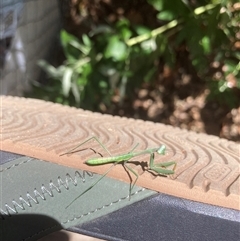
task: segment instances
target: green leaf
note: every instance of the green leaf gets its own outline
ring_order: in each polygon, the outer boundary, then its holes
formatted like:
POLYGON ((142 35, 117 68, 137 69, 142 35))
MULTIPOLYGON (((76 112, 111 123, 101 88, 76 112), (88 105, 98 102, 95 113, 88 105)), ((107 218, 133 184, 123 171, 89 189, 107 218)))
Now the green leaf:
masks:
POLYGON ((83 45, 80 42, 76 37, 68 33, 64 30, 62 30, 60 34, 61 41, 62 47, 63 45, 63 50, 66 57, 69 61, 74 61, 78 59, 82 52, 86 54, 87 54, 89 50, 83 45))
POLYGON ((99 83, 99 87, 102 88, 107 88, 108 86, 107 82, 103 80, 100 80, 99 83))
POLYGON ((150 69, 149 70, 144 77, 144 81, 146 82, 150 82, 153 78, 157 70, 157 68, 158 67, 154 66, 150 69))
POLYGON ((128 40, 132 35, 132 31, 130 29, 130 25, 129 20, 128 20, 124 18, 122 19, 121 19, 117 22, 116 26, 117 32, 118 32, 120 37, 125 40, 128 40))
POLYGON ((121 35, 124 40, 128 40, 132 35, 132 31, 131 33, 130 29, 126 28, 122 28, 121 31, 121 35))
POLYGON ((72 69, 67 67, 64 73, 62 81, 62 88, 63 94, 66 98, 67 97, 69 96, 69 92, 71 87, 71 79, 73 74, 73 70, 72 69))
POLYGON ((152 5, 156 10, 161 11, 163 8, 164 1, 160 0, 148 0, 148 3, 152 5))
POLYGON ((200 43, 203 47, 203 49, 205 54, 209 54, 211 51, 211 42, 209 37, 208 36, 204 36, 200 42, 200 43))
POLYGON ((164 53, 166 48, 167 48, 168 42, 167 38, 163 35, 158 35, 156 39, 156 44, 158 47, 158 53, 161 55, 164 53))
POLYGON ((218 81, 218 88, 220 92, 224 92, 229 88, 226 81, 222 80, 218 81))
POLYGON ((235 72, 236 69, 237 71, 237 63, 231 60, 225 60, 225 65, 227 68, 226 72, 227 74, 235 72))
POLYGON ((91 39, 85 34, 83 34, 82 37, 83 42, 85 46, 91 47, 92 43, 91 44, 91 39))
POLYGON ((98 26, 94 28, 94 29, 90 31, 89 36, 91 37, 98 34, 102 34, 111 33, 113 30, 110 26, 106 25, 98 25, 98 26))
POLYGON ((173 20, 175 17, 175 15, 170 11, 164 11, 160 12, 158 15, 157 13, 157 18, 160 20, 169 21, 173 20))
POLYGON ((57 69, 53 66, 49 64, 44 60, 39 60, 38 62, 38 66, 40 66, 48 75, 52 77, 56 77, 58 74, 58 73, 57 69))
POLYGON ((120 40, 119 40, 118 36, 112 36, 110 39, 108 44, 105 50, 104 54, 106 58, 111 58, 116 61, 120 61, 125 59, 126 57, 126 52, 127 48, 125 43, 120 40))
POLYGON ((141 47, 144 51, 148 52, 152 52, 156 50, 158 46, 157 47, 155 39, 152 38, 152 39, 147 40, 141 43, 141 47))
POLYGON ((77 85, 74 81, 73 83, 72 81, 71 86, 72 93, 75 99, 76 103, 78 103, 79 105, 80 101, 80 96, 81 98, 80 93, 77 85))
POLYGON ((149 33, 150 35, 151 31, 151 30, 145 26, 138 25, 134 27, 135 30, 138 35, 141 35, 149 33))
POLYGON ((64 48, 65 47, 67 46, 69 42, 73 40, 78 41, 78 39, 74 36, 70 34, 64 30, 61 30, 60 34, 61 42, 64 48))

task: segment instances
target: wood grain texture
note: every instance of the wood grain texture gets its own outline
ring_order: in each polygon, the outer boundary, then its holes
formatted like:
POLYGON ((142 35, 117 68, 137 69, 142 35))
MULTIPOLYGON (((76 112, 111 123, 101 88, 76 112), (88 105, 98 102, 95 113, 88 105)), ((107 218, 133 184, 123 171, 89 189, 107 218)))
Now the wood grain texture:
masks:
MULTIPOLYGON (((126 153, 130 151, 136 143, 139 143, 138 150, 142 150, 159 146, 164 143, 167 147, 167 152, 165 156, 155 155, 156 162, 177 161, 177 167, 174 175, 167 177, 154 176, 144 169, 149 159, 149 155, 139 156, 132 160, 137 163, 130 164, 140 175, 137 185, 168 194, 197 201, 235 209, 239 209, 240 201, 240 145, 236 143, 205 134, 198 134, 158 123, 148 122, 100 114, 38 100, 7 96, 2 96, 0 100, 1 110, 1 146, 1 150, 13 152, 73 167, 102 174, 110 165, 104 165, 95 167, 87 166, 84 162, 88 157, 99 156, 94 150, 104 156, 108 155, 96 142, 92 141, 82 146, 80 151, 70 155, 60 156, 91 136, 98 136, 113 155, 126 153)), ((122 166, 118 165, 110 172, 109 176, 129 183, 129 177, 122 166)))

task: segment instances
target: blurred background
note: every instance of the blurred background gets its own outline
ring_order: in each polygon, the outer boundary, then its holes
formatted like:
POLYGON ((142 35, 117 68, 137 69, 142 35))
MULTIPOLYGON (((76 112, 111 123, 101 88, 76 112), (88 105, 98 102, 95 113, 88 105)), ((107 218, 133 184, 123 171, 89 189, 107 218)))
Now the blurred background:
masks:
POLYGON ((2 0, 1 6, 0 51, 1 94, 37 98, 98 112, 158 122, 190 130, 219 136, 236 142, 240 141, 240 6, 239 0, 182 0, 176 1, 160 0, 85 0, 2 0))

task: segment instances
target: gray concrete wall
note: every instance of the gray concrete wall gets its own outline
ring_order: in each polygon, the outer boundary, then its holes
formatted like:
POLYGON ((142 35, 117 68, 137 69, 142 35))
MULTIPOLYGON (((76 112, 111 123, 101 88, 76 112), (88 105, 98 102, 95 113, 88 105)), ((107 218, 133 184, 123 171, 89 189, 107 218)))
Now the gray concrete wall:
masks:
POLYGON ((1 8, 1 20, 0 39, 3 40, 12 36, 11 44, 8 50, 5 50, 4 59, 4 64, 1 70, 0 77, 0 95, 10 95, 21 96, 24 90, 29 89, 29 83, 33 80, 38 80, 40 72, 40 68, 36 65, 39 59, 46 59, 57 36, 60 28, 60 15, 59 11, 58 0, 26 0, 28 1, 20 0, 3 0, 1 8))

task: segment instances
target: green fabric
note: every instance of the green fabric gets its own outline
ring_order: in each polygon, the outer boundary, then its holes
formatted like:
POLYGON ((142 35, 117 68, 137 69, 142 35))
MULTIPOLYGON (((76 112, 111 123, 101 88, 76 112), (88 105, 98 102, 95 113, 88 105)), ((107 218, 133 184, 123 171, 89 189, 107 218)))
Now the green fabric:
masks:
POLYGON ((0 234, 1 240, 35 240, 38 238, 61 228, 66 228, 95 219, 150 196, 156 193, 156 192, 137 187, 134 188, 134 194, 129 202, 128 194, 129 190, 129 184, 105 177, 94 187, 74 202, 70 207, 66 209, 68 204, 101 176, 94 173, 93 177, 82 171, 52 163, 26 157, 22 157, 13 161, 6 163, 1 166, 0 178, 1 182, 0 188, 1 200, 1 214, 3 215, 0 224, 0 234), (84 183, 82 179, 86 179, 84 183))

